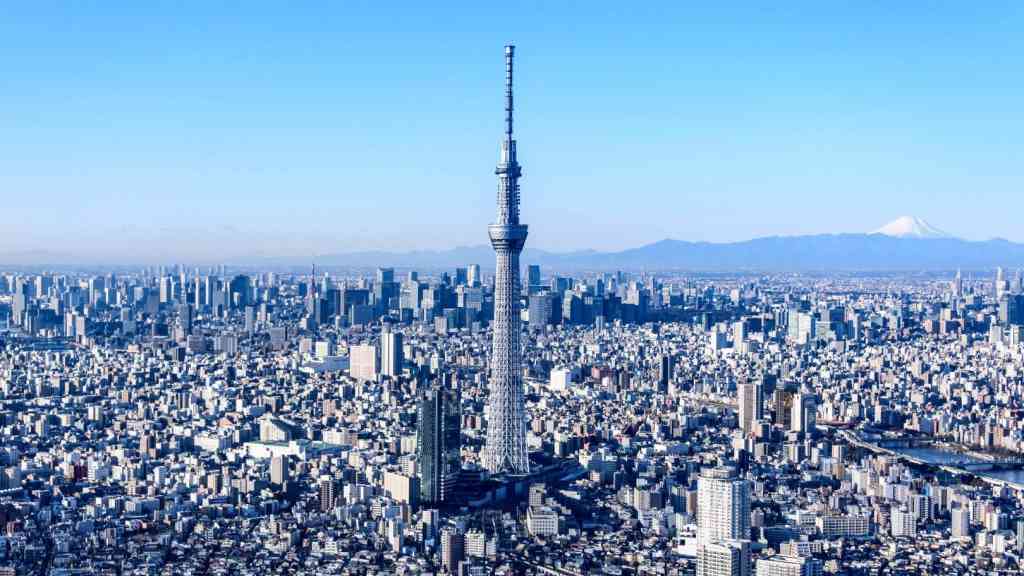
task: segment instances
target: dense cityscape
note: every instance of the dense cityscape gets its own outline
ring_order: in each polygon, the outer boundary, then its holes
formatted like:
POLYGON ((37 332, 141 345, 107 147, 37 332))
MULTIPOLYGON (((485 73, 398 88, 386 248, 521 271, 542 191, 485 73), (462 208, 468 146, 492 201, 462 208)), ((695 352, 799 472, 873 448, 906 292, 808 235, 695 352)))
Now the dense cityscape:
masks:
POLYGON ((300 274, 171 268, 113 273, 6 273, 0 279, 7 319, 0 368, 4 433, 1 562, 8 574, 386 574, 691 574, 746 574, 1015 573, 1024 537, 1022 393, 1021 280, 899 276, 694 276, 610 274, 549 275, 531 265, 522 293, 522 366, 530 469, 526 475, 492 474, 484 465, 493 290, 477 265, 429 275, 394 271, 300 274))
MULTIPOLYGON (((521 262, 528 227, 520 218, 520 167, 513 127, 513 46, 505 46, 504 132, 499 152, 496 217, 486 229, 496 260, 451 267, 264 266, 167 264, 163 266, 10 266, 0 272, 0 576, 385 575, 819 576, 1021 574, 1024 566, 1024 274, 1002 268, 916 272, 701 272, 673 269, 588 269, 521 262)), ((939 234, 915 220, 906 225, 939 234)))

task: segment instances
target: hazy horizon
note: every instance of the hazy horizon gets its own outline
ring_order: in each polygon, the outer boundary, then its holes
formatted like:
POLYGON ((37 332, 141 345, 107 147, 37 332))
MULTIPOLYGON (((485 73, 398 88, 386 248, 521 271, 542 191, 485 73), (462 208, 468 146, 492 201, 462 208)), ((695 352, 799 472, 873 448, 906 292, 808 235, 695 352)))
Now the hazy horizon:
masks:
POLYGON ((253 3, 241 9, 203 4, 6 5, 0 11, 0 126, 0 180, 7 219, 0 255, 43 252, 102 261, 219 261, 246 256, 297 258, 371 250, 400 252, 484 245, 494 212, 496 150, 502 128, 502 44, 517 44, 517 135, 522 166, 522 216, 531 229, 527 248, 558 252, 586 249, 616 251, 668 239, 733 243, 763 236, 869 232, 902 215, 918 216, 960 238, 1024 240, 1015 216, 1021 209, 1020 145, 1013 138, 1024 126, 1016 109, 1024 90, 1018 74, 1024 52, 1024 6, 994 2, 978 6, 834 5, 803 3, 771 8, 695 6, 525 5, 509 11, 488 7, 405 7, 386 12, 370 4, 308 4, 299 9, 253 3))

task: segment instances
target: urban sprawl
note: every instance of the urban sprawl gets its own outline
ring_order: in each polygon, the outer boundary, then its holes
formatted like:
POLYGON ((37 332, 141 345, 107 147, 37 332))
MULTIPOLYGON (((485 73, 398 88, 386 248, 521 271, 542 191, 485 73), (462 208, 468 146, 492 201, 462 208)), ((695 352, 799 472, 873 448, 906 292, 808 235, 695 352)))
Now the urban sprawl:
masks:
POLYGON ((1024 534, 1024 424, 1021 419, 1024 390, 1024 300, 1020 277, 880 275, 692 276, 589 273, 563 277, 529 265, 520 294, 523 392, 530 468, 526 474, 491 473, 485 465, 493 278, 472 266, 426 275, 389 269, 305 274, 171 268, 114 273, 8 273, 0 276, 1 339, 0 574, 822 574, 1019 574, 1024 534))

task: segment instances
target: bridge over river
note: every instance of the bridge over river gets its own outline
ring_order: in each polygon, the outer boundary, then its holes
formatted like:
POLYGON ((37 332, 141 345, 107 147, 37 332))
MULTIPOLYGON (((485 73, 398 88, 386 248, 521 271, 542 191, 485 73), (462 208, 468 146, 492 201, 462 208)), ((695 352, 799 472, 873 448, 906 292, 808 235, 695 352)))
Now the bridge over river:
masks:
POLYGON ((961 449, 928 438, 914 437, 888 438, 872 443, 863 439, 853 431, 844 431, 840 434, 848 440, 852 445, 875 452, 897 457, 915 464, 924 465, 939 466, 950 471, 974 473, 1024 470, 1024 454, 1004 457, 965 452, 961 449))

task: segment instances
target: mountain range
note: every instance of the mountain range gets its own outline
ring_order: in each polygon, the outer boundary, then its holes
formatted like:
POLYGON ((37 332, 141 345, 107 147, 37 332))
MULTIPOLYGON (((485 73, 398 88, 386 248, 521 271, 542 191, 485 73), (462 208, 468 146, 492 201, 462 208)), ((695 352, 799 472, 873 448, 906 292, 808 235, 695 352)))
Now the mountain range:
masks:
MULTIPOLYGON (((730 243, 693 242, 669 239, 622 251, 604 252, 589 250, 562 253, 526 248, 521 257, 522 264, 535 264, 556 269, 610 269, 639 270, 674 269, 700 271, 797 271, 834 270, 869 271, 978 269, 999 266, 1024 266, 1024 245, 1000 239, 985 241, 970 241, 953 238, 922 238, 890 236, 878 233, 864 234, 851 233, 795 236, 775 236, 730 243)), ((439 251, 422 251, 399 253, 374 251, 327 255, 317 258, 318 265, 339 266, 453 267, 476 263, 488 268, 493 264, 494 254, 490 246, 483 245, 439 251)))
MULTIPOLYGON (((764 271, 914 271, 993 268, 997 266, 1024 267, 1024 244, 1001 239, 973 241, 956 238, 919 218, 903 216, 870 233, 853 233, 763 237, 742 241, 721 243, 667 239, 638 247, 619 251, 584 250, 568 252, 553 252, 527 246, 521 257, 522 264, 536 264, 557 270, 615 270, 764 271)), ((445 250, 403 252, 369 251, 324 254, 313 259, 318 266, 429 268, 452 268, 476 263, 485 268, 493 268, 494 254, 490 246, 482 244, 445 250)), ((39 267, 75 263, 79 266, 95 264, 79 255, 33 252, 0 254, 0 264, 39 267)), ((229 259, 228 264, 257 267, 304 268, 309 266, 310 259, 253 256, 242 259, 229 259)), ((175 262, 173 255, 161 255, 159 261, 127 264, 166 264, 175 262)))
MULTIPOLYGON (((702 271, 748 270, 753 271, 800 271, 831 270, 870 271, 976 269, 1000 266, 1024 266, 1024 245, 1001 239, 971 241, 957 238, 916 217, 902 216, 871 233, 856 233, 761 237, 745 241, 718 243, 667 239, 635 248, 610 252, 588 250, 560 253, 526 247, 521 258, 521 262, 559 269, 672 269, 702 271)), ((489 246, 481 245, 441 251, 389 252, 358 252, 328 255, 318 258, 318 263, 326 265, 424 267, 452 267, 475 263, 487 266, 495 258, 489 246)))

